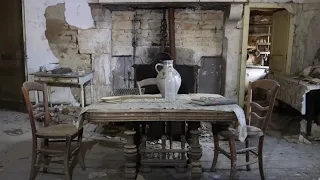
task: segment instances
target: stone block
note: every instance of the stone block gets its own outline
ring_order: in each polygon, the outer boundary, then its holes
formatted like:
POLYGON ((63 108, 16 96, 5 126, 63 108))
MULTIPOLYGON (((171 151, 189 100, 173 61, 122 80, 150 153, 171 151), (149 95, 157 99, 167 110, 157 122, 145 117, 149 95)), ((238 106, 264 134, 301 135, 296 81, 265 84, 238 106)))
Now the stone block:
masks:
POLYGON ((135 13, 134 11, 112 11, 112 20, 122 21, 126 21, 133 20, 135 13))
POLYGON ((132 29, 133 26, 132 21, 121 21, 113 20, 112 23, 112 28, 115 29, 124 29, 122 30, 128 29, 132 29))
POLYGON ((115 42, 132 42, 132 33, 122 33, 124 34, 118 33, 114 33, 116 34, 112 34, 112 41, 115 42))
POLYGON ((91 54, 106 54, 111 53, 111 30, 107 29, 90 29, 86 30, 78 30, 78 41, 79 49, 80 53, 91 54))
POLYGON ((111 54, 94 54, 92 60, 92 66, 94 71, 93 82, 94 85, 102 85, 107 86, 105 85, 110 85, 110 81, 109 76, 111 75, 110 66, 111 58, 111 54))
POLYGON ((120 46, 113 46, 112 53, 113 56, 120 55, 132 55, 133 53, 133 47, 131 46, 122 46, 118 45, 120 46))
POLYGON ((199 25, 213 25, 218 28, 219 27, 220 29, 223 25, 223 20, 204 20, 206 21, 201 21, 200 20, 199 25))
POLYGON ((148 21, 144 20, 142 21, 140 21, 140 29, 145 30, 149 30, 148 21))
POLYGON ((65 42, 71 42, 72 40, 72 36, 70 35, 64 35, 59 37, 59 42, 62 42, 60 41, 65 42))
POLYGON ((209 42, 205 42, 201 41, 202 42, 197 42, 196 44, 197 46, 201 46, 208 47, 209 46, 209 42))
POLYGON ((112 27, 112 22, 98 21, 95 22, 95 27, 98 29, 111 29, 112 27))
POLYGON ((139 36, 143 37, 147 37, 153 34, 153 32, 151 30, 143 29, 141 30, 140 30, 138 34, 139 34, 139 36))
POLYGON ((184 20, 188 20, 199 21, 201 20, 201 14, 193 13, 181 13, 181 15, 180 13, 176 19, 184 20))
POLYGON ((73 49, 77 49, 78 48, 77 43, 73 42, 75 43, 69 43, 68 46, 69 47, 73 49))
POLYGON ((83 60, 90 60, 91 62, 91 55, 85 54, 80 54, 80 59, 83 60))
POLYGON ((151 30, 155 29, 159 29, 160 31, 161 23, 160 21, 148 21, 148 29, 152 29, 151 30))
POLYGON ((187 22, 183 23, 183 24, 181 28, 184 30, 198 30, 199 28, 198 22, 187 22))
POLYGON ((92 16, 94 21, 103 21, 105 19, 104 14, 105 10, 104 10, 103 6, 97 5, 93 5, 95 6, 91 6, 91 10, 92 16))
POLYGON ((189 42, 191 41, 187 42, 182 42, 182 46, 185 47, 192 47, 196 44, 193 42, 189 42))
POLYGON ((202 47, 201 50, 203 52, 209 53, 210 54, 206 54, 204 55, 212 56, 221 55, 222 51, 222 44, 221 46, 217 46, 213 48, 214 47, 202 47))
POLYGON ((65 35, 71 36, 71 42, 76 42, 77 40, 77 36, 78 34, 76 29, 76 31, 74 30, 68 30, 70 31, 65 31, 65 35))
POLYGON ((202 17, 201 19, 204 21, 209 20, 218 20, 223 21, 223 15, 224 15, 223 11, 216 11, 212 13, 207 12, 209 13, 205 13, 201 14, 201 18, 202 17))
POLYGON ((163 14, 162 10, 136 10, 137 18, 137 19, 144 20, 162 20, 163 18, 163 14))
POLYGON ((207 30, 216 28, 216 26, 212 24, 201 24, 203 25, 199 25, 199 29, 203 29, 207 30))

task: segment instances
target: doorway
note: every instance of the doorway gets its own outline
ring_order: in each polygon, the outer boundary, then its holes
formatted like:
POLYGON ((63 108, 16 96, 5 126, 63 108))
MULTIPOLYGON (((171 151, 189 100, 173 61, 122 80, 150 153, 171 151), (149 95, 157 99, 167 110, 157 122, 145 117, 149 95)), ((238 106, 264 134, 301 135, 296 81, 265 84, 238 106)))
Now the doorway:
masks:
POLYGON ((0 82, 0 108, 10 109, 12 110, 21 111, 23 108, 23 97, 21 91, 21 86, 25 79, 24 42, 23 19, 23 11, 22 4, 21 0, 12 0, 10 1, 2 1, 0 8, 0 15, 2 19, 0 27, 0 82))
POLYGON ((282 6, 276 4, 250 3, 245 6, 244 15, 242 58, 240 83, 239 100, 239 104, 243 106, 244 99, 244 95, 248 85, 248 82, 266 78, 269 73, 286 75, 284 74, 289 74, 290 70, 292 52, 293 36, 293 30, 294 28, 290 12, 282 6))

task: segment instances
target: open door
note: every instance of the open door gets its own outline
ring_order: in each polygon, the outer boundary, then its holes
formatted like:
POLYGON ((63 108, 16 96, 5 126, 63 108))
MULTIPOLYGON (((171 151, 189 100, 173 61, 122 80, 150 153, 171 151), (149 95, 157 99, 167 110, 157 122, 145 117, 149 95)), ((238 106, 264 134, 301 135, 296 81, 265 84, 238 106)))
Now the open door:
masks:
POLYGON ((288 74, 290 70, 290 61, 287 59, 291 58, 291 52, 290 45, 292 49, 292 45, 290 37, 291 20, 289 12, 286 10, 281 10, 279 11, 278 11, 273 14, 272 35, 271 39, 272 44, 271 49, 270 63, 269 67, 270 73, 279 74, 281 75, 288 74))

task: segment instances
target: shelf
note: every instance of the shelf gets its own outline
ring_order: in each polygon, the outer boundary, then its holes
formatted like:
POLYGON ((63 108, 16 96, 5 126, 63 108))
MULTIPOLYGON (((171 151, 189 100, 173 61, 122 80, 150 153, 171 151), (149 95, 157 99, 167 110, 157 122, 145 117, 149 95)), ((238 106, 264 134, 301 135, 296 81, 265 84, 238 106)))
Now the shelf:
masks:
POLYGON ((257 45, 271 45, 271 43, 257 43, 257 45))
POLYGON ((249 27, 270 27, 273 25, 269 24, 250 24, 249 27))
POLYGON ((270 52, 260 52, 260 55, 270 55, 270 52))
POLYGON ((260 33, 262 34, 249 34, 249 36, 255 36, 259 37, 264 36, 271 36, 271 34, 266 34, 260 33))

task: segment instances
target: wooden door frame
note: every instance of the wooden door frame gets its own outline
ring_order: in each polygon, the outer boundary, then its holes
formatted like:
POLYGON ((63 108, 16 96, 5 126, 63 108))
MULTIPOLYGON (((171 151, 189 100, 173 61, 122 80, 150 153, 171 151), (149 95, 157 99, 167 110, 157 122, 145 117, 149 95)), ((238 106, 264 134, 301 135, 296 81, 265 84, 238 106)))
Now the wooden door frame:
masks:
POLYGON ((21 0, 22 12, 22 22, 23 38, 23 55, 24 67, 25 81, 28 80, 28 76, 27 61, 27 54, 26 37, 26 27, 25 22, 26 24, 25 19, 25 0, 21 0))
MULTIPOLYGON (((256 8, 263 9, 286 9, 289 13, 294 11, 293 10, 292 4, 267 3, 246 3, 244 7, 243 22, 243 26, 242 53, 240 67, 240 73, 239 88, 238 101, 240 106, 242 107, 244 103, 245 87, 246 72, 247 50, 249 32, 249 28, 250 12, 253 9, 258 9, 256 8)), ((293 40, 294 31, 294 27, 292 15, 290 15, 290 19, 288 45, 288 51, 286 69, 286 74, 289 74, 290 72, 292 56, 293 40)))

